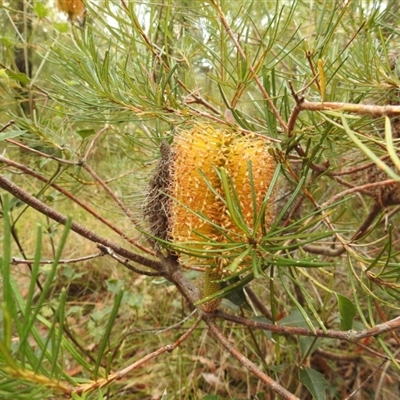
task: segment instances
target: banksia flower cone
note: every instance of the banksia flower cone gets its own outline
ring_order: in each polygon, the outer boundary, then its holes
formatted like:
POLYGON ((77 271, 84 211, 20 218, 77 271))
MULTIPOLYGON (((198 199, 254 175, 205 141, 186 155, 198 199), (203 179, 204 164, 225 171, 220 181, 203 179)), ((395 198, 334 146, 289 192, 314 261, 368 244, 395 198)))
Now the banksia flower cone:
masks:
MULTIPOLYGON (((179 256, 180 262, 185 265, 196 265, 205 267, 203 295, 207 297, 220 290, 219 280, 228 273, 225 267, 243 251, 243 246, 238 250, 238 243, 247 246, 260 240, 271 224, 274 214, 269 204, 263 213, 262 221, 259 217, 276 167, 274 159, 269 151, 270 145, 265 138, 250 134, 244 135, 233 129, 217 129, 210 125, 200 124, 191 129, 180 131, 174 139, 169 155, 162 160, 150 185, 150 194, 145 212, 152 226, 167 226, 166 232, 153 230, 154 235, 172 242, 174 250, 179 256), (155 224, 153 216, 155 209, 160 210, 156 215, 161 220, 155 224), (157 204, 162 199, 162 207, 157 204), (165 183, 160 186, 159 181, 165 183)), ((219 300, 212 300, 202 305, 205 311, 210 312, 218 308, 219 300)))
MULTIPOLYGON (((263 200, 271 182, 275 169, 275 162, 273 157, 269 152, 268 142, 263 138, 250 135, 243 136, 235 131, 218 129, 205 125, 199 125, 190 130, 182 131, 175 139, 173 147, 173 160, 171 164, 171 186, 170 190, 171 198, 169 223, 170 229, 170 237, 174 243, 197 242, 190 246, 191 250, 205 249, 204 254, 199 254, 199 259, 207 255, 207 251, 210 242, 226 242, 226 236, 223 231, 234 239, 240 237, 251 235, 255 237, 254 224, 255 215, 260 211, 263 200), (226 195, 218 171, 222 171, 230 177, 232 196, 236 195, 239 203, 239 208, 248 232, 236 224, 229 211, 226 202, 226 195), (250 179, 249 170, 251 164, 252 179, 250 179)), ((273 217, 272 209, 265 211, 264 225, 270 225, 273 217)), ((258 226, 259 233, 261 237, 261 226, 258 226)))

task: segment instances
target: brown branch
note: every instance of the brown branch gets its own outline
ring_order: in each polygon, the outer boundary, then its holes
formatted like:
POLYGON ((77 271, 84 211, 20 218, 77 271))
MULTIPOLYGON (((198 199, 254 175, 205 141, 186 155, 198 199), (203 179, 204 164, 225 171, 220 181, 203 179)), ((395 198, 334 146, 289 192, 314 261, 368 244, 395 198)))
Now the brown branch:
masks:
MULTIPOLYGON (((32 148, 17 141, 12 139, 5 139, 6 142, 13 144, 18 147, 35 154, 41 157, 54 160, 62 164, 71 165, 79 165, 79 163, 75 161, 71 161, 56 157, 40 151, 32 148)), ((59 149, 57 150, 64 150, 60 147, 56 147, 59 149)))
POLYGON ((270 320, 272 320, 272 315, 270 311, 266 308, 264 304, 250 287, 247 287, 244 289, 248 296, 250 300, 258 310, 262 313, 264 317, 270 320))
POLYGON ((205 314, 203 318, 207 324, 209 329, 212 333, 218 342, 221 343, 230 354, 239 361, 239 363, 252 373, 254 375, 270 389, 284 399, 291 400, 300 400, 298 397, 291 393, 279 384, 265 373, 256 365, 244 355, 224 336, 220 330, 216 325, 213 316, 211 315, 207 318, 205 314))
POLYGON ((164 274, 157 272, 155 272, 145 271, 135 267, 129 263, 129 260, 125 259, 123 259, 116 254, 108 247, 106 247, 98 243, 97 247, 102 250, 102 255, 107 254, 109 255, 119 263, 125 266, 125 267, 133 272, 137 273, 142 275, 155 277, 157 276, 161 276, 164 274))
MULTIPOLYGON (((108 253, 102 252, 90 255, 76 258, 72 259, 60 259, 57 264, 68 264, 81 262, 104 256, 104 255, 108 253)), ((13 265, 17 265, 21 264, 30 265, 34 264, 34 260, 23 259, 15 257, 12 258, 12 263, 13 265)), ((55 260, 42 260, 38 262, 40 265, 44 265, 53 264, 55 260)))
MULTIPOLYGON (((335 177, 340 176, 351 175, 362 171, 368 169, 372 167, 376 167, 376 163, 375 162, 371 162, 360 166, 336 172, 331 172, 330 171, 329 176, 335 177)), ((380 160, 383 161, 390 159, 390 155, 387 155, 380 157, 380 160)))
POLYGON ((400 105, 383 105, 385 106, 374 105, 358 104, 339 102, 309 102, 305 100, 300 105, 301 110, 314 111, 329 111, 336 110, 344 112, 348 112, 360 115, 370 115, 374 117, 385 116, 393 116, 400 115, 400 105))
MULTIPOLYGON (((98 243, 110 248, 119 255, 137 263, 158 271, 162 272, 164 268, 163 264, 160 261, 152 260, 132 252, 98 235, 79 224, 73 221, 71 225, 71 230, 91 241, 97 244, 98 243)), ((4 176, 0 174, 0 187, 41 213, 61 224, 66 225, 67 217, 31 195, 21 188, 13 183, 4 176)))
MULTIPOLYGON (((170 255, 164 260, 163 260, 167 270, 165 275, 170 282, 174 284, 182 295, 188 300, 190 304, 194 304, 201 299, 201 294, 199 289, 182 274, 182 269, 175 256, 170 255)), ((199 315, 202 315, 202 308, 198 306, 199 315)))
POLYGON ((336 361, 340 361, 357 362, 362 357, 358 354, 351 354, 335 353, 322 348, 317 347, 314 351, 313 354, 317 354, 322 357, 328 359, 336 361))
POLYGON ((11 120, 3 126, 0 130, 0 133, 7 129, 7 128, 15 123, 15 121, 13 120, 11 120))
POLYGON ((379 203, 375 202, 367 216, 361 225, 351 239, 351 241, 354 241, 358 239, 364 235, 377 216, 382 210, 383 209, 381 205, 379 203))
POLYGON ((393 179, 388 179, 388 180, 370 183, 359 186, 353 187, 345 190, 337 194, 332 197, 327 201, 321 205, 322 208, 330 205, 336 201, 339 200, 349 194, 355 193, 357 192, 361 192, 361 193, 366 191, 369 189, 376 187, 389 185, 393 184, 398 183, 398 181, 393 179))
POLYGON ((291 137, 294 129, 295 124, 299 115, 301 111, 301 103, 305 101, 304 97, 299 97, 295 91, 293 85, 291 81, 289 81, 288 84, 293 97, 295 100, 296 104, 291 113, 287 127, 287 131, 288 137, 291 137))
POLYGON ((97 381, 82 385, 72 390, 69 394, 80 394, 106 386, 112 383, 121 379, 134 370, 138 368, 148 361, 157 357, 162 354, 167 352, 171 352, 179 346, 180 346, 183 341, 189 337, 196 328, 201 320, 199 316, 194 324, 176 341, 172 344, 166 345, 153 352, 148 354, 139 360, 132 364, 122 370, 112 374, 106 378, 97 381))
POLYGON ((126 236, 126 234, 90 207, 84 203, 82 201, 60 186, 52 182, 43 176, 32 170, 26 166, 4 157, 0 155, 0 161, 10 166, 18 169, 28 175, 32 176, 41 181, 49 185, 71 200, 93 216, 98 220, 118 234, 121 237, 142 251, 153 256, 157 256, 154 251, 143 246, 133 239, 126 236))
POLYGON ((280 334, 316 337, 321 337, 345 340, 352 343, 356 343, 362 339, 368 337, 372 337, 400 328, 400 317, 397 317, 389 321, 379 324, 374 327, 360 331, 351 331, 328 330, 317 329, 311 330, 306 328, 283 326, 271 324, 247 319, 242 317, 229 314, 219 310, 217 310, 214 315, 225 320, 243 325, 249 327, 257 329, 262 329, 280 334))

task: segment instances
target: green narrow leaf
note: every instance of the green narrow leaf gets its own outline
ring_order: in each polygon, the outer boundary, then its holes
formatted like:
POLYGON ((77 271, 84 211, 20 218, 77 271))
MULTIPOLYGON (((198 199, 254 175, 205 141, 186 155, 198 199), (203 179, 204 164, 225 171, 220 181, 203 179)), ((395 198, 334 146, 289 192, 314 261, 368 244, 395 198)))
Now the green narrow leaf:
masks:
POLYGON ((338 301, 340 317, 340 329, 343 330, 348 330, 352 329, 353 324, 353 320, 356 314, 356 310, 354 305, 353 304, 350 299, 345 296, 338 294, 336 294, 337 299, 338 301))
POLYGON ((326 398, 325 391, 329 384, 326 380, 324 376, 320 373, 310 368, 301 368, 299 371, 299 378, 301 382, 309 391, 312 395, 314 400, 325 400, 326 398))
POLYGON ((257 254, 257 252, 253 252, 252 257, 252 267, 254 278, 257 279, 264 275, 261 264, 262 260, 262 257, 257 254))
POLYGON ((25 309, 23 312, 25 324, 29 324, 31 308, 33 303, 33 299, 34 295, 39 272, 40 260, 41 256, 42 240, 42 230, 41 226, 38 226, 37 229, 36 241, 36 245, 34 257, 34 260, 31 271, 30 283, 27 295, 25 299, 26 302, 25 309))
POLYGON ((11 267, 11 230, 10 207, 9 195, 6 193, 3 197, 3 225, 4 229, 3 240, 3 253, 1 270, 3 297, 3 301, 18 332, 20 331, 21 324, 14 298, 12 284, 12 279, 10 267, 11 267))
POLYGON ((6 350, 10 352, 12 337, 12 324, 10 315, 8 311, 5 303, 1 303, 2 318, 3 326, 3 336, 2 341, 6 350))
POLYGON ((67 33, 69 30, 69 24, 66 22, 55 22, 54 21, 53 26, 59 33, 67 33))
POLYGON ((396 148, 394 148, 392 129, 391 125, 391 121, 389 117, 385 115, 385 137, 387 146, 387 150, 391 159, 399 171, 400 169, 400 160, 398 156, 396 148))
POLYGON ((289 276, 285 274, 283 274, 282 268, 277 268, 280 278, 280 280, 287 294, 295 305, 298 311, 299 311, 307 325, 310 330, 315 333, 316 329, 312 321, 308 315, 306 311, 297 299, 293 292, 292 288, 285 282, 284 275, 289 276))
MULTIPOLYGON (((287 211, 297 198, 298 194, 301 190, 303 186, 304 180, 305 182, 305 178, 304 176, 299 180, 298 184, 289 199, 285 204, 285 205, 275 219, 275 221, 272 225, 270 229, 272 231, 274 231, 286 213, 287 211)), ((273 183, 274 181, 275 183, 278 178, 278 172, 276 173, 273 178, 273 183)), ((279 172, 280 172, 280 167, 278 171, 279 172)), ((265 207, 264 204, 263 207, 265 207)), ((320 213, 320 211, 317 212, 320 213)))
MULTIPOLYGON (((72 342, 70 342, 63 334, 62 341, 62 345, 65 350, 66 351, 71 355, 73 359, 88 371, 92 374, 92 367, 86 360, 76 349, 72 342)), ((50 322, 42 316, 38 315, 37 320, 46 327, 50 329, 50 322)), ((73 378, 71 377, 66 373, 64 373, 64 379, 68 380, 69 382, 73 382, 73 378)))
POLYGON ((107 347, 109 342, 112 329, 113 329, 115 320, 118 314, 119 308, 124 294, 124 290, 122 288, 115 297, 113 308, 110 315, 103 337, 99 346, 98 355, 94 371, 94 376, 97 380, 100 366, 102 359, 107 347))
POLYGON ((225 168, 222 167, 219 169, 222 188, 224 192, 226 203, 227 209, 232 220, 238 228, 240 228, 245 234, 250 236, 251 233, 246 223, 243 218, 240 208, 240 205, 238 204, 237 197, 235 194, 233 186, 229 179, 229 176, 225 168))
POLYGON ((245 251, 243 251, 240 255, 236 257, 233 261, 227 268, 229 271, 234 272, 235 272, 238 267, 240 266, 243 261, 249 254, 253 249, 253 247, 252 246, 248 246, 245 251))
MULTIPOLYGON (((264 198, 260 209, 257 215, 254 225, 254 232, 257 232, 258 228, 260 224, 264 235, 266 234, 265 223, 263 223, 267 205, 268 206, 271 206, 271 197, 278 180, 280 176, 281 168, 282 167, 281 163, 278 163, 275 169, 275 171, 270 184, 268 188, 267 192, 264 198)), ((276 226, 279 220, 275 219, 273 226, 276 226)), ((287 207, 291 206, 289 204, 287 207)), ((272 230, 272 227, 269 228, 272 230)))
POLYGON ((65 310, 67 297, 65 288, 63 288, 60 293, 59 304, 56 315, 54 316, 54 320, 58 322, 58 327, 56 331, 54 343, 52 350, 52 374, 53 376, 59 364, 59 357, 62 346, 62 340, 64 333, 65 310))
POLYGON ((0 141, 4 141, 5 139, 9 139, 14 138, 26 133, 26 131, 22 130, 16 130, 18 131, 12 130, 7 130, 5 131, 0 133, 0 141))
MULTIPOLYGON (((257 202, 256 189, 254 185, 253 171, 252 166, 252 161, 248 159, 247 166, 248 177, 249 181, 251 190, 252 205, 253 213, 253 221, 256 222, 257 220, 257 212, 262 210, 257 210, 257 202)), ((258 231, 257 230, 256 223, 254 223, 253 234, 258 231)))
POLYGON ((9 308, 13 302, 12 294, 10 284, 10 272, 11 250, 11 231, 10 214, 9 216, 10 208, 9 195, 5 194, 2 199, 3 207, 2 213, 3 219, 4 234, 3 239, 3 247, 2 268, 1 272, 2 278, 2 283, 3 299, 5 306, 9 308))
MULTIPOLYGON (((42 308, 43 304, 47 298, 52 284, 57 271, 58 264, 62 254, 62 252, 66 243, 70 228, 72 223, 72 218, 68 217, 62 234, 60 240, 52 265, 48 273, 46 281, 43 285, 41 293, 32 311, 31 320, 30 318, 29 323, 24 324, 24 328, 20 336, 20 346, 23 346, 29 335, 32 331, 33 325, 39 313, 42 308)), ((22 305, 25 302, 21 301, 21 306, 23 311, 26 307, 22 305)), ((43 341, 40 339, 41 343, 43 341)))
MULTIPOLYGON (((399 176, 384 162, 367 146, 357 137, 356 132, 353 132, 348 125, 346 120, 343 114, 341 114, 341 118, 344 130, 348 135, 353 142, 368 156, 378 167, 386 172, 391 179, 399 180, 399 176)), ((327 119, 332 123, 337 126, 342 127, 331 119, 327 119)))
POLYGON ((7 69, 6 72, 7 76, 10 78, 15 80, 19 82, 23 85, 27 85, 30 83, 30 79, 25 73, 19 72, 15 72, 11 70, 7 69))
MULTIPOLYGON (((6 363, 8 366, 14 369, 17 369, 18 367, 10 353, 10 347, 8 342, 7 344, 8 338, 5 337, 3 341, 1 337, 0 339, 0 355, 3 359, 2 361, 6 363)), ((3 309, 3 318, 4 330, 12 331, 11 330, 11 319, 9 315, 7 315, 8 313, 7 309, 3 309), (5 325, 8 324, 8 326, 5 325)), ((4 333, 4 336, 8 336, 8 333, 4 333)))

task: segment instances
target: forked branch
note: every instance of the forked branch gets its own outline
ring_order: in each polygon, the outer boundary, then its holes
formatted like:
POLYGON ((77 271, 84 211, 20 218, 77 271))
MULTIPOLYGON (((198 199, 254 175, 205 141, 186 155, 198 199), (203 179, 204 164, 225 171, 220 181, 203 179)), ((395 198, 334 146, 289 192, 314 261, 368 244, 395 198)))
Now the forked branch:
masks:
MULTIPOLYGON (((109 240, 98 235, 92 231, 75 222, 72 221, 71 230, 91 241, 95 243, 99 243, 112 249, 115 253, 132 261, 160 272, 163 272, 163 266, 161 262, 156 260, 152 260, 132 252, 114 243, 109 240)), ((67 222, 67 217, 31 195, 26 191, 17 185, 13 183, 4 176, 0 174, 0 187, 31 207, 55 221, 63 225, 67 222)))

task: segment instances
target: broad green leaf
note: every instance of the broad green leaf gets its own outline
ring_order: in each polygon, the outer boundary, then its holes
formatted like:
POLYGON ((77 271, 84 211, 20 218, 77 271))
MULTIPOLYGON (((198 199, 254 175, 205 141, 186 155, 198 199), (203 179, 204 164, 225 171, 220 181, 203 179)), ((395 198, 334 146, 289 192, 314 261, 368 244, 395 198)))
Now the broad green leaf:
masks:
POLYGON ((95 134, 95 130, 93 129, 84 129, 80 130, 77 130, 76 133, 83 139, 87 138, 88 137, 93 136, 95 134))
POLYGON ((326 400, 325 389, 330 385, 326 380, 322 374, 310 368, 302 368, 299 372, 299 378, 301 382, 309 391, 312 395, 314 400, 326 400))
POLYGON ((340 319, 340 329, 343 330, 348 330, 352 329, 354 316, 356 315, 356 311, 355 307, 351 301, 346 297, 342 295, 338 294, 336 294, 338 302, 339 307, 340 319))

